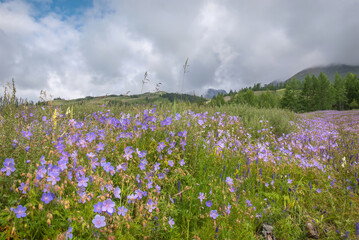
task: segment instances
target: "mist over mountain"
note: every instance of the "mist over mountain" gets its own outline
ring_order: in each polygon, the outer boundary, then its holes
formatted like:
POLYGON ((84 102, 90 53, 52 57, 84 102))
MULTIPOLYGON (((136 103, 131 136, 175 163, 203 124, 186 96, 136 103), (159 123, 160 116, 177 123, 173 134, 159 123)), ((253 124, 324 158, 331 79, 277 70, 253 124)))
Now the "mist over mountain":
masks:
POLYGON ((217 96, 219 94, 227 94, 227 92, 225 90, 221 89, 215 89, 209 88, 211 89, 207 89, 205 93, 203 95, 204 98, 211 99, 215 96, 217 96))
POLYGON ((294 75, 285 81, 288 81, 295 78, 300 81, 304 80, 307 74, 311 76, 313 75, 318 76, 321 72, 325 74, 330 82, 334 81, 336 72, 344 78, 348 73, 352 73, 357 75, 358 77, 359 75, 359 66, 348 65, 342 64, 330 64, 332 65, 313 67, 302 70, 294 75))

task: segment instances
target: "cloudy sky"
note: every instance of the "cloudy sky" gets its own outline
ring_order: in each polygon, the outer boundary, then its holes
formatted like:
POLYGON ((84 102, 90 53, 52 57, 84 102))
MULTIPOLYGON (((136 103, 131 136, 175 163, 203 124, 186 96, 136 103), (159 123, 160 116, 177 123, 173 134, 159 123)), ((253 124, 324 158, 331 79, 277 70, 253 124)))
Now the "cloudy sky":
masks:
POLYGON ((150 0, 30 0, 0 0, 0 82, 1 86, 15 78, 18 96, 37 101, 41 90, 45 90, 54 96, 68 99, 109 94, 141 93, 143 74, 148 71, 149 83, 145 84, 144 91, 154 91, 157 83, 162 83, 161 90, 172 92, 182 92, 183 63, 189 58, 189 67, 183 83, 183 91, 200 95, 208 88, 235 90, 258 83, 268 83, 274 80, 284 80, 304 68, 335 63, 359 65, 359 0, 300 0, 296 1, 280 0, 196 0, 150 0))

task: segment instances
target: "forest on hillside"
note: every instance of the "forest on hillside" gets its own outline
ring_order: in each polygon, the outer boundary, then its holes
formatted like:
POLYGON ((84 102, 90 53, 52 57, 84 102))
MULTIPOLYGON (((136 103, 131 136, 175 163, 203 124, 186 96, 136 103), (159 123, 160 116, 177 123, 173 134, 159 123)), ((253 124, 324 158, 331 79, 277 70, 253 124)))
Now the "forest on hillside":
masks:
POLYGON ((219 106, 227 104, 234 105, 243 104, 247 104, 251 106, 262 108, 279 108, 288 109, 297 112, 308 112, 322 110, 340 110, 359 109, 359 79, 355 74, 349 73, 343 78, 337 73, 333 82, 330 82, 325 74, 321 73, 317 76, 307 74, 304 81, 298 81, 296 78, 281 84, 285 88, 273 90, 269 88, 263 90, 259 84, 255 84, 253 88, 246 88, 236 92, 231 91, 228 95, 224 95, 220 94, 213 98, 210 104, 219 106))

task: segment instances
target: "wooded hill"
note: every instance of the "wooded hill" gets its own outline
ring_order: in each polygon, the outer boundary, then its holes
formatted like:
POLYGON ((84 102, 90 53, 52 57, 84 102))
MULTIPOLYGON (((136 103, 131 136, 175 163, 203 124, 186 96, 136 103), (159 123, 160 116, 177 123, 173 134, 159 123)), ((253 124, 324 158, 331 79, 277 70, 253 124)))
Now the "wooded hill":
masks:
POLYGON ((299 112, 307 112, 321 110, 328 110, 333 109, 340 110, 355 109, 359 108, 359 80, 356 74, 348 73, 344 78, 338 73, 335 74, 334 81, 330 82, 327 76, 321 72, 318 76, 307 73, 306 77, 301 81, 295 78, 295 77, 283 83, 283 89, 271 90, 268 87, 265 91, 260 86, 256 85, 252 88, 243 89, 238 92, 231 91, 227 96, 221 95, 221 94, 211 100, 211 104, 214 105, 220 106, 224 104, 246 104, 262 108, 284 108, 299 112), (225 101, 226 97, 229 96, 229 100, 225 101), (259 92, 261 94, 255 94, 259 92))

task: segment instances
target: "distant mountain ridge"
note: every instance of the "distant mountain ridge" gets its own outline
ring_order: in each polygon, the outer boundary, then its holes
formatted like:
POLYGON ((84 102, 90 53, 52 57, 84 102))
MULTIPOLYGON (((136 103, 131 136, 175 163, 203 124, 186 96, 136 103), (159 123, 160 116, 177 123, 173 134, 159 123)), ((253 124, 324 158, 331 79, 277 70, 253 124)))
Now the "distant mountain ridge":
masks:
POLYGON ((322 72, 327 76, 328 80, 332 82, 334 81, 336 72, 344 78, 346 74, 351 73, 355 74, 359 77, 359 66, 342 64, 330 64, 332 65, 314 67, 308 68, 301 71, 295 74, 291 77, 284 82, 286 82, 292 79, 296 78, 296 79, 301 81, 305 79, 306 75, 309 73, 310 76, 314 75, 317 76, 322 72))
POLYGON ((221 89, 214 89, 210 88, 208 89, 207 89, 203 96, 204 98, 211 99, 215 96, 217 96, 218 94, 222 94, 224 95, 228 93, 225 90, 221 89))

